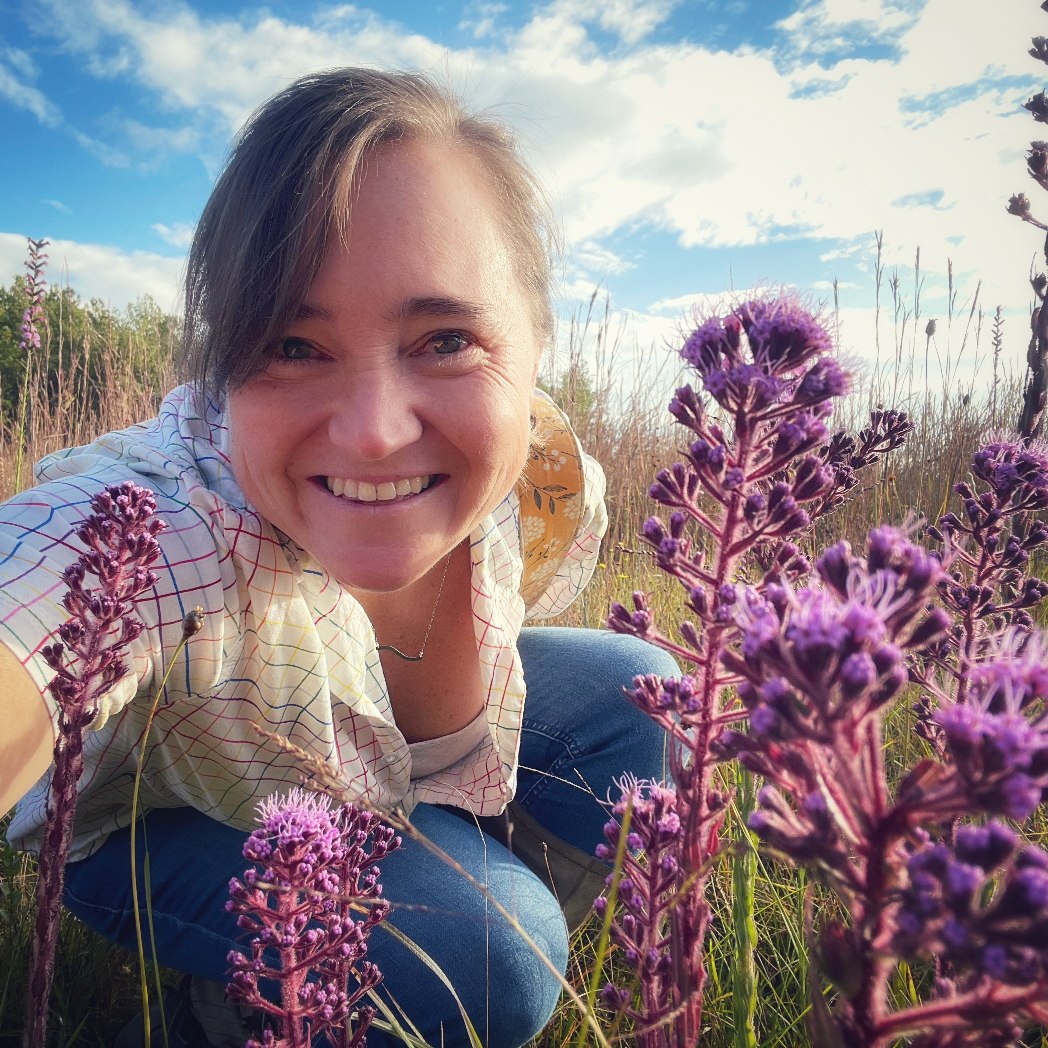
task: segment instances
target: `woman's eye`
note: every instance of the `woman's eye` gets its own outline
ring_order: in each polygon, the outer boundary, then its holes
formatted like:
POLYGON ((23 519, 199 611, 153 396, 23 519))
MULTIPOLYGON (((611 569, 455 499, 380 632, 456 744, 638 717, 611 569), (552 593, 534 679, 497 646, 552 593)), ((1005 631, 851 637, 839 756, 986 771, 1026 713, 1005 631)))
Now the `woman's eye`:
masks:
POLYGON ((302 361, 310 359, 313 353, 313 348, 308 342, 297 338, 285 338, 277 347, 276 358, 281 361, 302 361))
POLYGON ((429 343, 435 353, 439 355, 449 355, 459 352, 472 344, 474 340, 464 333, 456 332, 448 332, 436 335, 429 339, 429 343))

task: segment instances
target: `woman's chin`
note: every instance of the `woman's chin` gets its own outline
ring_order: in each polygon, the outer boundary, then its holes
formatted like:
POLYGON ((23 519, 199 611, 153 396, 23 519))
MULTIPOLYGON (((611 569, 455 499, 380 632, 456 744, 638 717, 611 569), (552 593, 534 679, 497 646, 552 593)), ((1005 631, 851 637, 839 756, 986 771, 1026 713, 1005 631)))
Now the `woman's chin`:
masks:
POLYGON ((335 563, 327 563, 321 558, 316 558, 332 577, 351 592, 358 593, 385 594, 398 592, 407 588, 427 575, 440 561, 441 557, 408 557, 401 552, 383 555, 376 552, 365 553, 348 563, 344 555, 335 563))

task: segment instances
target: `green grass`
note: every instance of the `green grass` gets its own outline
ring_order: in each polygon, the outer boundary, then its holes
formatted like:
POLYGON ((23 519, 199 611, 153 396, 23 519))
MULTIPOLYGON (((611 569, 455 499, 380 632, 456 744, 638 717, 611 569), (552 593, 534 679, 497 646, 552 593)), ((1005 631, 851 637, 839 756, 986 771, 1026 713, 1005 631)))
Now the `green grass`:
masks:
MULTIPOLYGON (((105 940, 63 910, 56 960, 49 1029, 49 1044, 59 1048, 76 1045, 85 1048, 109 1048, 117 1032, 139 1008, 137 1000, 137 958, 105 940)), ((5 846, 0 848, 0 1048, 21 1044, 28 962, 34 916, 33 889, 36 880, 34 859, 5 846)), ((6 832, 6 818, 0 826, 6 832)))

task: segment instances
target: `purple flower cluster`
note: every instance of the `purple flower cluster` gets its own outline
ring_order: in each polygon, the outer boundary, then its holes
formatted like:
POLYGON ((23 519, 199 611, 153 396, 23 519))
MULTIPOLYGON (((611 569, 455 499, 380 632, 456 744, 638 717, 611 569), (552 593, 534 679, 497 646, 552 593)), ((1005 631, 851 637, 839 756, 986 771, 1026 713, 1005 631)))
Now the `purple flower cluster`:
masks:
POLYGON ((821 451, 821 457, 833 472, 834 482, 830 490, 824 494, 817 508, 817 516, 823 517, 841 506, 854 491, 858 482, 858 472, 874 464, 904 443, 913 426, 906 413, 893 410, 876 409, 870 412, 870 423, 854 437, 845 431, 837 431, 821 451))
POLYGON ((939 562, 898 531, 882 527, 871 533, 865 558, 855 557, 843 542, 827 551, 816 565, 819 583, 793 592, 789 587, 741 588, 733 615, 742 635, 739 648, 725 653, 724 663, 743 680, 738 692, 749 714, 748 730, 723 730, 712 746, 719 758, 736 757, 767 780, 749 825, 765 845, 794 863, 806 866, 837 893, 852 921, 822 943, 822 965, 841 993, 830 1022, 842 1043, 882 1046, 908 1031, 935 1030, 943 1038, 926 1044, 985 1044, 1013 1029, 1017 1016, 1033 1017, 1048 991, 1045 940, 1048 918, 1048 855, 1033 846, 1020 847, 1015 832, 997 823, 954 827, 961 819, 1000 814, 1024 820, 1048 794, 1048 658, 1039 637, 1012 629, 981 663, 969 669, 966 699, 940 692, 933 720, 943 735, 944 760, 921 760, 891 791, 884 763, 884 717, 889 706, 902 700, 911 672, 947 635, 952 620, 943 609, 929 605, 945 574, 939 562), (957 977, 940 979, 929 1001, 896 1014, 888 1008, 888 984, 896 960, 934 959, 957 977))
POLYGON ((641 539, 654 552, 656 563, 682 584, 693 620, 679 626, 679 640, 659 630, 644 594, 634 594, 633 607, 613 606, 609 628, 640 636, 671 652, 690 669, 680 680, 637 679, 628 697, 670 733, 669 768, 681 832, 668 842, 653 829, 646 812, 659 794, 631 789, 626 799, 638 809, 631 824, 631 874, 616 935, 625 948, 638 951, 653 968, 644 976, 639 1009, 629 1004, 627 992, 609 987, 604 998, 631 1012, 642 1030, 665 1024, 664 1043, 694 1043, 700 1034, 705 967, 702 948, 709 919, 705 890, 726 809, 726 798, 713 785, 713 738, 744 714, 731 695, 740 673, 722 659, 737 639, 735 579, 741 570, 761 570, 769 587, 805 578, 811 567, 792 539, 806 531, 817 514, 839 502, 838 492, 849 485, 846 473, 874 461, 905 427, 895 416, 877 418, 861 445, 840 443, 832 454, 826 450, 831 402, 847 389, 847 377, 832 353, 832 339, 824 327, 792 297, 744 302, 725 316, 707 320, 688 339, 681 354, 699 376, 701 392, 689 385, 677 390, 669 410, 689 432, 685 460, 658 473, 649 494, 671 512, 667 522, 655 516, 645 524, 641 539), (667 885, 657 898, 634 887, 643 868, 667 885), (668 940, 676 944, 656 961, 650 951, 668 940))
POLYGON ((969 671, 967 693, 963 702, 945 698, 931 718, 939 730, 950 762, 967 787, 967 800, 970 808, 1025 821, 1048 797, 1048 710, 1044 707, 1048 694, 1048 659, 1040 636, 1013 630, 1005 635, 991 655, 969 671))
POLYGON ((46 289, 46 282, 42 276, 49 256, 43 250, 48 244, 47 240, 35 240, 28 238, 28 257, 25 290, 28 303, 23 315, 20 335, 19 350, 27 352, 39 349, 41 345, 40 326, 44 318, 43 300, 46 289))
POLYGON ((922 1048, 1012 1043, 1017 1022, 1045 1019, 1048 984, 1043 961, 1048 900, 1044 854, 989 818, 1027 819, 1048 797, 1048 655, 1030 614, 1048 595, 1048 584, 1030 572, 1031 554, 1048 541, 1048 527, 1034 515, 1048 508, 1048 447, 994 436, 974 457, 972 483, 957 486, 964 510, 923 531, 936 545, 931 553, 916 543, 914 529, 876 528, 860 557, 844 542, 827 548, 811 571, 800 538, 856 488, 856 473, 900 445, 912 426, 902 413, 877 410, 857 438, 826 431, 831 399, 847 385, 824 330, 792 301, 746 304, 700 326, 682 353, 699 374, 703 392, 679 389, 669 409, 690 432, 685 460, 659 473, 649 493, 671 513, 648 520, 641 535, 659 566, 682 584, 689 618, 672 637, 660 628, 644 593, 612 609, 609 627, 644 638, 674 653, 689 671, 676 679, 637 678, 628 697, 668 732, 671 785, 625 784, 600 853, 606 859, 625 849, 613 938, 639 975, 639 985, 605 988, 604 1001, 632 1018, 647 1047, 695 1043, 701 1031, 702 945, 710 918, 704 892, 728 800, 712 786, 715 764, 733 758, 765 781, 748 824, 764 847, 810 871, 837 894, 848 920, 828 919, 815 934, 813 968, 839 991, 832 1012, 817 989, 810 1033, 817 1042, 883 1047, 914 1034, 922 1048), (933 756, 920 761, 890 787, 884 744, 886 716, 915 686, 933 756), (898 960, 934 960, 938 978, 926 1001, 892 1012, 888 990, 898 960))
POLYGON ((972 473, 987 485, 1002 511, 1042 510, 1048 507, 1048 446, 1040 441, 1019 441, 998 437, 986 444, 973 456, 972 473))
POLYGON ((333 809, 329 798, 294 788, 285 796, 272 796, 258 806, 260 825, 244 844, 244 856, 258 866, 230 883, 229 911, 238 914, 238 925, 251 935, 250 955, 233 950, 228 957, 232 970, 228 991, 231 998, 242 1000, 278 1020, 278 1032, 267 1030, 261 1042, 249 1042, 248 1047, 307 1048, 323 1032, 337 1048, 363 1046, 375 1009, 357 1002, 382 980, 378 967, 365 959, 370 932, 388 915, 389 905, 381 899, 378 863, 401 843, 399 838, 373 814, 346 803, 333 809), (260 980, 279 990, 280 1003, 273 1003, 260 989, 260 980), (366 916, 358 921, 352 912, 366 906, 366 916))
POLYGON ((42 648, 42 656, 56 675, 47 688, 58 705, 58 729, 55 744, 47 826, 39 857, 36 924, 34 931, 25 1042, 32 1048, 43 1045, 65 865, 71 843, 78 782, 83 770, 83 730, 93 721, 106 693, 127 673, 123 652, 140 634, 143 626, 134 614, 134 600, 156 583, 151 567, 161 555, 157 537, 166 525, 155 516, 156 504, 152 493, 128 482, 105 489, 91 499, 91 513, 75 535, 88 548, 62 573, 67 590, 62 603, 71 617, 58 628, 59 640, 42 648))
MULTIPOLYGON (((682 1003, 681 989, 673 984, 673 942, 678 941, 692 942, 697 950, 702 948, 702 937, 687 936, 687 930, 674 919, 685 911, 674 912, 679 886, 677 878, 682 829, 674 791, 649 781, 623 780, 620 797, 605 828, 606 844, 598 845, 597 856, 612 863, 621 848, 623 852, 618 878, 611 878, 622 911, 611 923, 612 940, 622 948, 624 959, 630 970, 636 972, 643 1006, 633 1008, 633 990, 608 984, 602 991, 603 1002, 648 1026, 638 1037, 639 1048, 658 1048, 658 1026, 682 1003), (625 824, 626 840, 621 840, 625 824)), ((598 914, 604 918, 608 901, 601 896, 594 905, 598 914)))
POLYGON ((959 483, 955 490, 962 500, 963 514, 947 513, 928 534, 942 546, 942 557, 950 568, 949 577, 942 582, 942 600, 958 617, 950 649, 942 653, 944 662, 951 655, 954 674, 963 681, 969 668, 979 660, 985 638, 1010 625, 1028 628, 1033 624, 1030 612, 1048 597, 1048 582, 1028 572, 1032 553, 1048 542, 1048 524, 1033 515, 1048 507, 1048 447, 1037 442, 1025 443, 996 436, 973 455, 972 472, 982 489, 977 493, 969 483, 959 483))
POLYGON ((1048 524, 1036 515, 1048 507, 1048 446, 995 435, 972 456, 973 483, 961 482, 956 487, 964 512, 946 514, 928 533, 947 569, 939 584, 941 602, 955 620, 940 644, 910 671, 923 690, 918 705, 921 732, 941 759, 951 761, 970 784, 973 805, 988 812, 1024 819, 1045 799, 1043 719, 1032 705, 1046 690, 1038 668, 1044 663, 1043 644, 1034 632, 1034 613, 1048 595, 1048 583, 1030 570, 1033 555, 1048 542, 1048 524))
POLYGON ((796 591, 783 587, 741 587, 734 616, 741 633, 740 646, 724 653, 724 663, 740 677, 739 696, 750 718, 747 732, 726 729, 712 743, 717 758, 738 757, 745 766, 768 780, 749 825, 768 846, 797 862, 815 862, 830 881, 845 888, 862 882, 850 844, 868 833, 870 812, 885 812, 891 806, 884 777, 882 723, 887 706, 900 697, 908 679, 905 655, 933 643, 949 624, 944 611, 928 606, 941 570, 938 562, 894 529, 880 528, 870 534, 866 558, 855 557, 845 542, 829 549, 815 565, 820 583, 796 591))
POLYGON ((906 876, 893 926, 891 948, 903 958, 915 958, 933 952, 945 960, 954 971, 970 970, 973 987, 985 979, 1008 986, 1026 987, 1035 982, 1048 987, 1048 852, 1020 841, 1015 831, 1001 822, 959 827, 952 845, 929 840, 915 848, 906 865, 906 876))
POLYGON ((97 714, 95 702, 128 672, 121 652, 142 633, 143 625, 132 613, 133 601, 157 581, 151 567, 161 555, 157 537, 167 524, 155 517, 156 506, 153 494, 129 481, 106 489, 90 501, 92 512, 75 535, 89 549, 62 573, 67 590, 62 603, 71 616, 58 630, 60 641, 42 649, 42 656, 57 675, 48 687, 65 715, 75 719, 77 728, 85 727, 97 714), (97 579, 97 585, 84 586, 90 577, 97 579), (70 654, 74 657, 71 667, 65 662, 70 654))

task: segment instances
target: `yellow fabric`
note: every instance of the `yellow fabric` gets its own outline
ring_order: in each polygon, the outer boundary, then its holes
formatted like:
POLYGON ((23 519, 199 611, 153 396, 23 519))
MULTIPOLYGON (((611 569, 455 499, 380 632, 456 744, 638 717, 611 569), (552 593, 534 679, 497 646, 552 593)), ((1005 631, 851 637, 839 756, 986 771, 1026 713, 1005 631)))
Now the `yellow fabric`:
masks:
POLYGON ((583 514, 586 501, 582 450, 567 418, 546 394, 537 390, 531 404, 533 436, 531 450, 522 476, 516 487, 519 496, 524 569, 521 592, 526 607, 531 607, 554 577, 571 548, 583 514))

